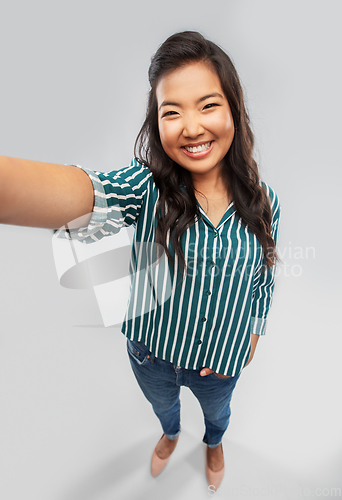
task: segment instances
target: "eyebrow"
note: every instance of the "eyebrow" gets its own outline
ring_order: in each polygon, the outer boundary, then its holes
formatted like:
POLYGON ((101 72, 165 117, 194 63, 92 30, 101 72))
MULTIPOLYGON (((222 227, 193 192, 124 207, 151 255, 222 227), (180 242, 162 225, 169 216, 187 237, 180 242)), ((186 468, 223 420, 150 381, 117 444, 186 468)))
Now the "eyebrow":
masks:
MULTIPOLYGON (((207 99, 214 97, 219 97, 223 99, 223 97, 220 93, 216 92, 214 92, 214 93, 206 95, 198 99, 197 103, 199 103, 207 99)), ((172 106, 176 106, 180 107, 180 104, 175 102, 167 101, 163 101, 159 107, 159 111, 163 106, 168 106, 168 105, 172 106)))

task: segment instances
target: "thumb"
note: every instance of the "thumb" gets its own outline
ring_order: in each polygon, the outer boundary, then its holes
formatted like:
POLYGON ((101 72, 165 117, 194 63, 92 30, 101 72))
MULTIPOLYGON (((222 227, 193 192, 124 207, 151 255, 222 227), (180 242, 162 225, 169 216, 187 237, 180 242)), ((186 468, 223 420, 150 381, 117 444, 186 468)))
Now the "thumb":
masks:
POLYGON ((213 372, 213 370, 209 368, 206 367, 204 368, 200 371, 200 375, 203 376, 209 375, 209 374, 213 372))

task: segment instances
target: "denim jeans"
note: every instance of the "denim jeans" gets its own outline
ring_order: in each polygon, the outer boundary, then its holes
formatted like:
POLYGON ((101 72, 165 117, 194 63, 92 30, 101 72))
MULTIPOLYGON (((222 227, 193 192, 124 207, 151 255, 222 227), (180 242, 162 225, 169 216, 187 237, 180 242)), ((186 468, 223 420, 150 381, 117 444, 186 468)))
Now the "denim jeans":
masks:
POLYGON ((152 406, 154 412, 159 419, 164 433, 170 439, 176 439, 181 431, 180 418, 180 387, 185 386, 189 388, 198 400, 203 411, 205 427, 205 433, 202 441, 210 447, 215 447, 219 445, 228 426, 230 418, 230 404, 232 393, 240 374, 223 379, 214 373, 204 376, 200 376, 200 369, 194 370, 182 368, 154 356, 143 343, 127 339, 127 350, 133 371, 139 385, 145 396, 152 406))

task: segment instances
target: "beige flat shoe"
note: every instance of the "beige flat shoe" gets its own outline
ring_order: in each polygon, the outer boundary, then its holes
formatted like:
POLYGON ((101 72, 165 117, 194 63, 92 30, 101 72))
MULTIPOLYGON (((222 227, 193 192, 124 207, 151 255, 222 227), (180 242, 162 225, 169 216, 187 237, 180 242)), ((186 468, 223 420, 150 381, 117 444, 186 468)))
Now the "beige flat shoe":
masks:
MULTIPOLYGON (((155 448, 152 455, 151 464, 151 475, 154 477, 158 476, 164 469, 169 461, 170 458, 172 454, 172 452, 168 458, 162 459, 158 456, 156 452, 156 448, 155 448)), ((164 432, 163 434, 159 441, 158 440, 158 444, 164 436, 164 432)), ((176 439, 178 440, 178 436, 176 439)))
MULTIPOLYGON (((208 485, 213 487, 212 491, 216 491, 219 487, 221 483, 224 476, 225 465, 221 470, 215 472, 210 469, 208 465, 208 452, 207 450, 206 457, 206 478, 207 476, 208 485)), ((208 451, 208 446, 207 449, 208 451)))

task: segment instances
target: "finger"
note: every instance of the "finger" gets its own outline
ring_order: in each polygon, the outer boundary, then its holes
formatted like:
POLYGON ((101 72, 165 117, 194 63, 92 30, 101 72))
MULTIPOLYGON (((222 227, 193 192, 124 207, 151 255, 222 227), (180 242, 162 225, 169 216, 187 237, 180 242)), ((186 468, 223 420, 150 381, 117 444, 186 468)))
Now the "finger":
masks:
POLYGON ((205 368, 201 370, 200 373, 201 376, 205 376, 208 375, 213 372, 213 370, 208 368, 205 368))

